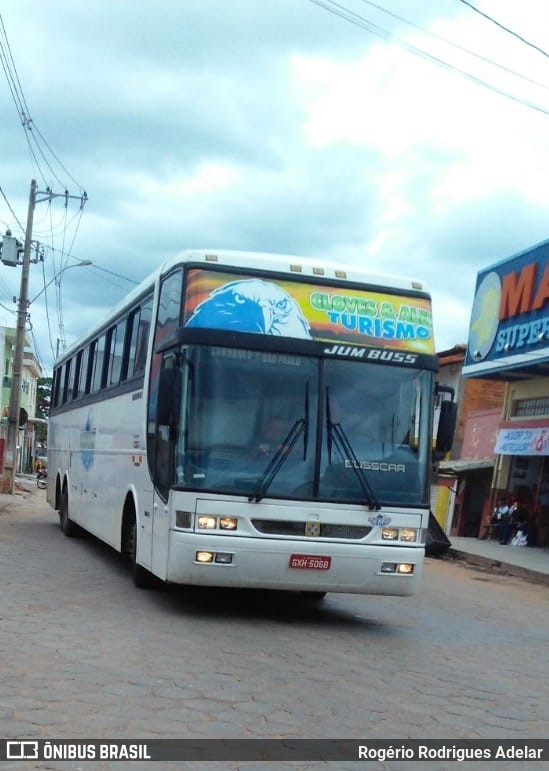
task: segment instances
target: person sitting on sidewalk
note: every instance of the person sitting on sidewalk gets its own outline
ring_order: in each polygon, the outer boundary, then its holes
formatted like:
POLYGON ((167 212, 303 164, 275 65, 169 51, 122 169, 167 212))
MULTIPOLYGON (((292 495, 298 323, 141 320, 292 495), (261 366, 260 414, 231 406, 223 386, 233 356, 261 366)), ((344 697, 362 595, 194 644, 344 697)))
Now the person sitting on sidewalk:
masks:
POLYGON ((493 514, 490 521, 490 527, 486 530, 489 537, 499 540, 501 540, 502 527, 509 515, 511 505, 510 500, 506 495, 499 497, 498 502, 493 511, 493 514))
POLYGON ((512 519, 514 531, 511 543, 517 546, 524 546, 528 544, 530 511, 523 505, 516 501, 512 510, 512 519))
POLYGON ((518 530, 527 530, 528 516, 528 512, 524 506, 516 499, 515 499, 507 515, 505 515, 501 526, 500 535, 500 544, 507 545, 515 535, 518 530))

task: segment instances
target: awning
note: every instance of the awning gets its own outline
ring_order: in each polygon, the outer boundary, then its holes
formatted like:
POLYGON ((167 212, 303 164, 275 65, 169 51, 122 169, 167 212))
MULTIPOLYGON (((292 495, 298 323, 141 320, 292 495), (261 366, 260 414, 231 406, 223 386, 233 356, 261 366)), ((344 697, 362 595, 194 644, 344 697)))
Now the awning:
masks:
POLYGON ((498 433, 494 450, 495 454, 510 455, 515 455, 540 456, 549 455, 549 428, 544 426, 539 426, 530 428, 518 427, 512 427, 501 428, 498 433))
POLYGON ((467 459, 447 460, 439 463, 439 470, 448 472, 461 473, 468 471, 487 469, 493 468, 495 461, 493 457, 489 459, 467 459))

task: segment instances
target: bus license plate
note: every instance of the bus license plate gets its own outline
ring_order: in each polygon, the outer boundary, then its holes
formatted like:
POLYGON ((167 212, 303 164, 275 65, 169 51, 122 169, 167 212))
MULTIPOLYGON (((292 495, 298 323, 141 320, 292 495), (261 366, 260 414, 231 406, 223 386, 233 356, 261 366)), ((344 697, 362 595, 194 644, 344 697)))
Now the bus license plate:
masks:
POLYGON ((305 569, 328 570, 331 566, 331 556, 325 556, 301 554, 291 554, 289 562, 289 567, 295 569, 305 569))

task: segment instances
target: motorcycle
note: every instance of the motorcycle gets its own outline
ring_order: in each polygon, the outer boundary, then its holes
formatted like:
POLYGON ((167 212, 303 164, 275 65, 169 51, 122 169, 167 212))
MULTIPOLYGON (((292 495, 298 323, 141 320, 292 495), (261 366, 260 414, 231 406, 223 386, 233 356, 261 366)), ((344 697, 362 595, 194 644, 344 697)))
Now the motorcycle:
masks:
POLYGON ((37 473, 37 487, 44 490, 47 486, 47 469, 42 467, 37 473))

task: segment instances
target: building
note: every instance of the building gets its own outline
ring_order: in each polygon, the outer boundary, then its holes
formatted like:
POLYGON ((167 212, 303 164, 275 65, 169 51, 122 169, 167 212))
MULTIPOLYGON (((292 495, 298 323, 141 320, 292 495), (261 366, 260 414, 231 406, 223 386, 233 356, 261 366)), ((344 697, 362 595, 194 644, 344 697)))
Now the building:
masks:
MULTIPOLYGON (((21 374, 20 427, 18 439, 18 455, 16 471, 31 471, 35 452, 34 427, 37 419, 36 412, 38 381, 43 375, 41 366, 31 348, 27 346, 24 351, 23 362, 21 374)), ((9 327, 0 326, 0 360, 3 368, 2 387, 0 393, 0 462, 3 470, 3 463, 7 432, 13 368, 13 359, 17 330, 9 327)))
POLYGON ((549 240, 483 270, 478 274, 470 324, 469 337, 463 376, 470 379, 482 379, 505 384, 505 397, 495 443, 495 461, 492 479, 492 492, 494 500, 502 494, 508 494, 517 498, 529 512, 529 543, 549 547, 549 240))
POLYGON ((482 534, 482 527, 486 513, 491 510, 491 485, 494 466, 494 447, 505 396, 505 384, 498 381, 479 379, 463 379, 462 374, 467 348, 466 344, 459 344, 450 349, 438 353, 440 367, 437 382, 454 390, 458 411, 452 451, 439 465, 439 472, 432 492, 432 508, 438 522, 449 536, 477 536, 482 534))

